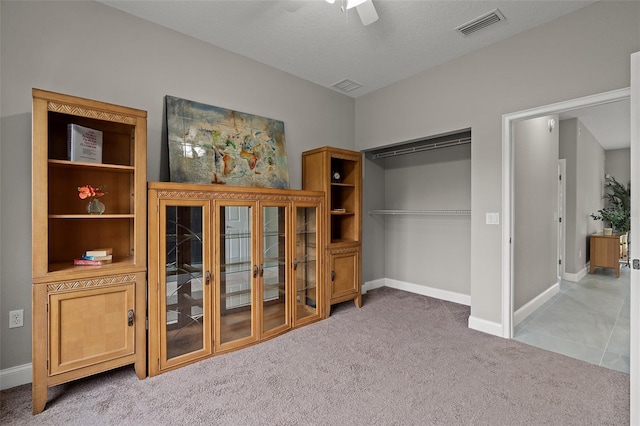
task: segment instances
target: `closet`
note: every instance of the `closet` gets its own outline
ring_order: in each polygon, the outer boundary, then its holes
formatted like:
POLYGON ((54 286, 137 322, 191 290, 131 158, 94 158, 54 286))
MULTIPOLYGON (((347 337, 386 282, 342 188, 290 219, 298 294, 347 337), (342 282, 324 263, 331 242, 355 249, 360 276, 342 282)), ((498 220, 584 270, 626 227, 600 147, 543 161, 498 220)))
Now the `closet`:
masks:
POLYGON ((471 130, 463 130, 448 134, 366 151, 364 165, 364 209, 363 222, 364 271, 363 281, 369 288, 384 285, 434 296, 461 303, 470 303, 471 177, 471 130))

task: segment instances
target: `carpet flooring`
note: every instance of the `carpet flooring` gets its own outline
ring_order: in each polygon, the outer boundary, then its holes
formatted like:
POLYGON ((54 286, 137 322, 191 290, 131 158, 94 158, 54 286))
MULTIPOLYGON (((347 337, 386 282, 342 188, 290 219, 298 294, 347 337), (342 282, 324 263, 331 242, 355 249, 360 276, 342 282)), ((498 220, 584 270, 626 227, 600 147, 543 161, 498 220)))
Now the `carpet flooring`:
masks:
POLYGON ((0 422, 5 425, 404 425, 629 425, 629 375, 520 343, 468 329, 469 307, 388 288, 380 288, 365 294, 361 310, 349 302, 335 306, 329 318, 252 347, 211 358, 156 377, 138 380, 130 366, 50 389, 47 407, 43 413, 32 417, 30 384, 1 391, 0 422))

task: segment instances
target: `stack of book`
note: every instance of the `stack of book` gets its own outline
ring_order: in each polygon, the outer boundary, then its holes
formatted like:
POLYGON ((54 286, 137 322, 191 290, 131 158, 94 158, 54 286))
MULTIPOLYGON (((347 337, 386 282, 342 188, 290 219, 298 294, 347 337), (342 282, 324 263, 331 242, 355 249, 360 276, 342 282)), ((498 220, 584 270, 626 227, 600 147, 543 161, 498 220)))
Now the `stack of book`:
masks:
POLYGON ((79 266, 97 266, 112 263, 112 248, 100 248, 96 249, 88 250, 81 256, 83 257, 74 260, 74 265, 79 266))

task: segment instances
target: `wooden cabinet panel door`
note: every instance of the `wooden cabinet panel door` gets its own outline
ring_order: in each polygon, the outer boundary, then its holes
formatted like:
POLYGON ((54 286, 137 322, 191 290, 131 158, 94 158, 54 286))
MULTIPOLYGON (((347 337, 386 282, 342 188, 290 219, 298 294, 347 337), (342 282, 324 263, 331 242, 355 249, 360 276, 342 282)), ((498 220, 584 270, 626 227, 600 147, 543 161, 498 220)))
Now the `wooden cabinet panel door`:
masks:
POLYGON ((332 252, 330 255, 330 263, 331 267, 330 276, 330 295, 331 303, 337 303, 343 300, 347 300, 352 299, 354 294, 359 292, 359 250, 352 251, 332 252))
MULTIPOLYGON (((129 322, 129 311, 135 316, 135 283, 95 289, 52 294, 49 300, 49 319, 50 363, 49 374, 53 375, 125 356, 134 354, 135 332, 134 321, 129 322)), ((139 313, 139 320, 144 321, 145 313, 139 313)))

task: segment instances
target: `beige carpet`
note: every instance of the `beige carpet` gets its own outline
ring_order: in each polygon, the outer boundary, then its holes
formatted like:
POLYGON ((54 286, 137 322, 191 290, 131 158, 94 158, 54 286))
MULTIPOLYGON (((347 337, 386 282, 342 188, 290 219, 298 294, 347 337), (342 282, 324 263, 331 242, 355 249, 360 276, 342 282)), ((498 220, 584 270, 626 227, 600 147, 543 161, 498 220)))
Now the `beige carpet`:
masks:
POLYGON ((518 343, 467 329, 468 307, 383 287, 368 293, 360 310, 349 302, 337 306, 328 319, 243 350, 211 358, 175 371, 141 381, 136 378, 131 366, 51 389, 46 410, 37 416, 31 416, 30 384, 1 392, 0 422, 4 425, 416 425, 629 425, 629 375, 518 343))

